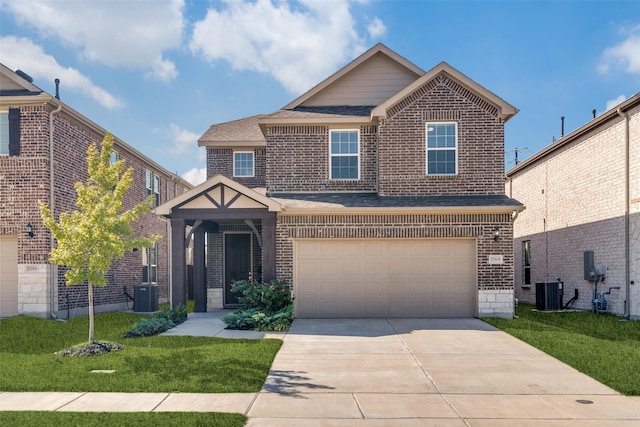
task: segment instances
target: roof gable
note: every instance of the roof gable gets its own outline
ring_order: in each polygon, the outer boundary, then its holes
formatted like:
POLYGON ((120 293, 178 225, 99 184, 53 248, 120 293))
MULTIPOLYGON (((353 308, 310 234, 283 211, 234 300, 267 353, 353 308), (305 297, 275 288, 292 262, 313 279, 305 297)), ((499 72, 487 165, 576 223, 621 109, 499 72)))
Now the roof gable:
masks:
POLYGON ((355 105, 377 105, 422 75, 424 71, 406 59, 391 50, 383 44, 379 43, 290 103, 283 107, 283 109, 293 109, 297 107, 355 105))
POLYGON ((461 89, 468 91, 483 101, 496 108, 498 117, 502 118, 505 122, 515 115, 519 111, 515 107, 505 101, 501 98, 477 83, 445 62, 442 62, 433 68, 404 88, 374 108, 372 112, 372 117, 386 118, 389 111, 395 106, 410 98, 415 92, 440 76, 444 75, 462 87, 461 89))
POLYGON ((277 202, 222 175, 215 175, 203 183, 188 191, 159 206, 154 210, 157 215, 169 216, 177 210, 206 209, 266 209, 272 212, 280 211, 280 206, 277 202))
POLYGON ((258 120, 264 115, 256 115, 250 117, 212 125, 198 140, 198 146, 219 147, 257 147, 266 146, 266 140, 258 124, 258 120))
POLYGON ((36 95, 42 93, 43 91, 28 80, 26 74, 19 71, 14 72, 3 64, 0 64, 0 94, 5 95, 36 95))

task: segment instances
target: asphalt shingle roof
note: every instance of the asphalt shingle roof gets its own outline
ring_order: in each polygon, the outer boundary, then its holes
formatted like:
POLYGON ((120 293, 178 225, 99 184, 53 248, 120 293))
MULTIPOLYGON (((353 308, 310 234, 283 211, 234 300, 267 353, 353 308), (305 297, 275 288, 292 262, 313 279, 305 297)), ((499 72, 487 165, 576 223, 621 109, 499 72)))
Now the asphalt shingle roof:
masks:
POLYGON ((253 141, 264 142, 265 138, 258 124, 258 120, 265 115, 257 115, 224 123, 211 125, 198 141, 200 142, 234 142, 241 141, 246 142, 253 141))
POLYGON ((517 208, 523 206, 519 202, 504 195, 456 196, 379 196, 374 193, 341 193, 295 194, 274 193, 266 195, 287 207, 306 208, 334 207, 357 208, 382 208, 405 207, 475 207, 500 206, 517 208))

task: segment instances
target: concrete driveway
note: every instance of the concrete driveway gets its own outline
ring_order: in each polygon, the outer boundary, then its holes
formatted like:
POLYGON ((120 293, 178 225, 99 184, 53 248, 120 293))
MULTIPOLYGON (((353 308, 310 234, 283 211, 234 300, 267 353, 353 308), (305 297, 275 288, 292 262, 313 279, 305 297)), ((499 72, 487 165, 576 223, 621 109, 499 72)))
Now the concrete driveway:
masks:
POLYGON ((249 408, 249 426, 511 426, 609 426, 640 425, 640 399, 626 397, 530 346, 476 319, 396 319, 316 320, 296 319, 286 337, 263 388, 249 408))

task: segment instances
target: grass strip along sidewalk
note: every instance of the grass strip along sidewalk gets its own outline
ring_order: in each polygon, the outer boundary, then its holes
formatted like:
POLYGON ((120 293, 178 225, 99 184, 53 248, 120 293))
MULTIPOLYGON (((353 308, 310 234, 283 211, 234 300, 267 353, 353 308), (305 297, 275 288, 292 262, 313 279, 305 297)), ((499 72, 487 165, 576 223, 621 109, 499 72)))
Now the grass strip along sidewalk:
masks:
POLYGON ((46 412, 0 411, 0 425, 7 426, 34 427, 52 426, 81 427, 125 426, 150 427, 156 427, 160 426, 171 427, 197 426, 240 427, 246 423, 246 417, 241 414, 213 413, 204 413, 192 412, 188 413, 162 412, 103 413, 89 412, 46 412))
POLYGON ((97 356, 75 357, 64 357, 60 355, 61 350, 86 341, 88 317, 78 317, 65 322, 21 316, 0 320, 0 390, 7 391, 135 392, 182 392, 205 393, 256 392, 262 387, 274 358, 282 343, 275 339, 252 340, 228 340, 208 337, 156 336, 137 338, 121 338, 142 316, 128 313, 107 313, 95 315, 95 339, 125 344, 123 350, 97 356), (111 373, 91 373, 95 370, 115 372, 111 373))
POLYGON ((640 321, 626 321, 617 316, 587 312, 558 312, 536 311, 532 305, 520 304, 516 311, 517 319, 482 318, 482 320, 539 349, 625 395, 636 396, 640 395, 640 321))

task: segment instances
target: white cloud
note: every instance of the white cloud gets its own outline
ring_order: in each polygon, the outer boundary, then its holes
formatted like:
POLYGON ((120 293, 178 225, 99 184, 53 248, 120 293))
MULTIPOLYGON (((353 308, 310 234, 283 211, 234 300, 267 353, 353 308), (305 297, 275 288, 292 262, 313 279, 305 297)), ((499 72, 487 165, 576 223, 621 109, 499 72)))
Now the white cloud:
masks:
POLYGON ((173 123, 170 123, 168 131, 168 135, 173 143, 174 149, 176 153, 183 154, 187 152, 193 148, 197 148, 197 140, 200 136, 200 135, 181 128, 177 125, 173 123))
POLYGON ((602 60, 599 69, 600 73, 607 73, 613 68, 622 67, 626 73, 640 74, 640 24, 629 31, 625 40, 615 46, 607 48, 603 51, 602 60))
POLYGON ((627 98, 623 95, 619 95, 617 98, 607 101, 606 106, 606 110, 604 111, 607 111, 615 107, 626 100, 627 98))
POLYGON ((371 38, 377 38, 383 36, 386 32, 386 28, 383 22, 378 17, 374 17, 367 27, 367 30, 371 38))
POLYGON ((256 71, 270 74, 291 93, 298 94, 307 90, 336 70, 338 66, 364 50, 364 42, 355 30, 356 25, 350 10, 350 2, 343 0, 322 2, 317 0, 285 1, 258 0, 254 2, 245 2, 225 0, 220 9, 210 8, 205 18, 195 24, 190 47, 194 55, 201 55, 212 64, 219 60, 228 61, 234 69, 256 71))
MULTIPOLYGON (((87 95, 108 109, 115 109, 123 106, 123 102, 105 90, 95 84, 87 77, 75 69, 70 67, 66 68, 59 64, 54 57, 45 53, 42 47, 35 44, 30 39, 9 36, 0 38, 0 49, 1 53, 0 62, 13 70, 20 69, 34 78, 34 84, 38 85, 38 79, 45 80, 51 82, 56 78, 61 79, 61 87, 65 89, 76 90, 87 95)), ((60 97, 64 99, 64 91, 60 97)))
POLYGON ((182 178, 194 185, 202 184, 206 179, 206 168, 193 168, 183 174, 182 178))
POLYGON ((15 15, 17 21, 21 24, 35 27, 43 36, 60 39, 66 46, 75 49, 80 48, 83 59, 104 64, 113 68, 120 67, 139 69, 151 69, 146 75, 166 81, 175 78, 177 74, 174 64, 163 57, 163 51, 180 47, 184 25, 183 14, 184 0, 156 1, 145 2, 136 5, 118 1, 64 1, 31 0, 27 1, 8 1, 2 3, 3 12, 8 11, 15 15))

